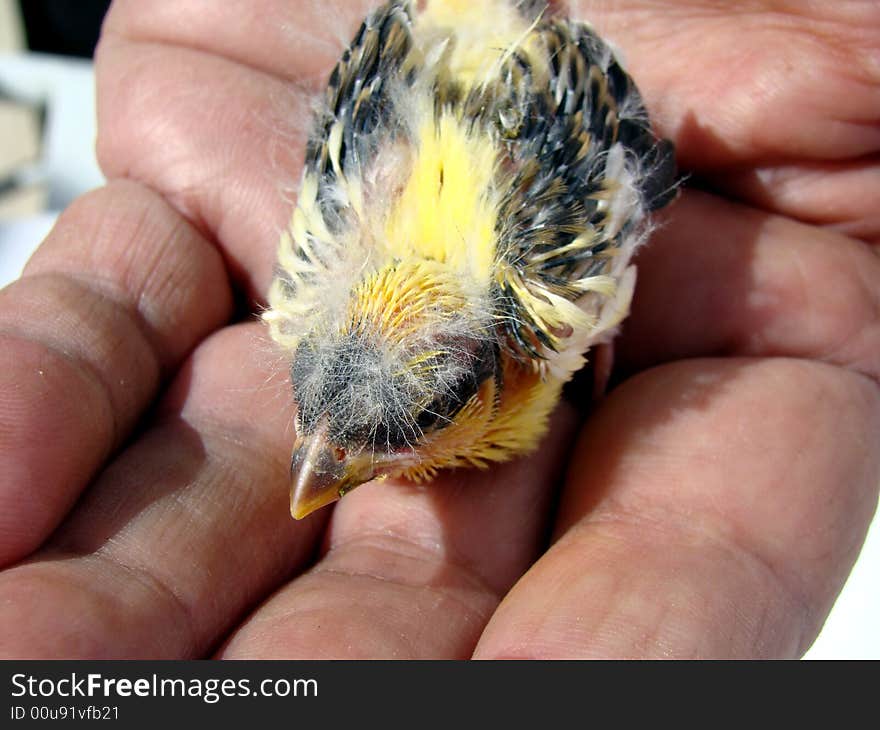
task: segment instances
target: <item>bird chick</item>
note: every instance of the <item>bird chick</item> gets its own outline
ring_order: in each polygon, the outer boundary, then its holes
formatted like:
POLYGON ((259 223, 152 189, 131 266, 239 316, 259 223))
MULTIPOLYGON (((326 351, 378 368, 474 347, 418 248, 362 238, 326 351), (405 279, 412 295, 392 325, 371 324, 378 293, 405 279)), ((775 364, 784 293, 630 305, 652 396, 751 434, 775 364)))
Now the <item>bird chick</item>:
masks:
POLYGON ((369 14, 333 71, 309 142, 297 208, 279 247, 277 272, 264 316, 274 340, 291 358, 291 377, 297 412, 291 478, 291 512, 299 519, 374 477, 399 476, 422 482, 448 466, 488 466, 536 448, 564 383, 584 364, 587 349, 610 338, 628 311, 636 275, 629 259, 647 234, 646 214, 668 202, 675 194, 673 145, 654 137, 639 93, 608 47, 589 26, 552 15, 542 4, 496 0, 392 0, 369 14))

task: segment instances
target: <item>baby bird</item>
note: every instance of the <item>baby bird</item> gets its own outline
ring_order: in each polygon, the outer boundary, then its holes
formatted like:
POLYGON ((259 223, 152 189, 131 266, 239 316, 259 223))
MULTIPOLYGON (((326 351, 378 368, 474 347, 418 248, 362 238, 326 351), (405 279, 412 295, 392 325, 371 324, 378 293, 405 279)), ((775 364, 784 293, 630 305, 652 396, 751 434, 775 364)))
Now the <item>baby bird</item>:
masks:
POLYGON ((397 476, 424 482, 441 469, 501 462, 536 448, 564 384, 584 363, 587 349, 610 338, 628 311, 636 276, 629 259, 647 232, 645 216, 674 197, 673 145, 653 135, 640 94, 609 48, 589 26, 552 15, 542 3, 501 0, 391 0, 370 13, 334 69, 307 148, 305 170, 293 221, 280 243, 277 270, 264 316, 274 340, 289 355, 297 417, 291 472, 291 512, 298 520, 374 477, 397 476))

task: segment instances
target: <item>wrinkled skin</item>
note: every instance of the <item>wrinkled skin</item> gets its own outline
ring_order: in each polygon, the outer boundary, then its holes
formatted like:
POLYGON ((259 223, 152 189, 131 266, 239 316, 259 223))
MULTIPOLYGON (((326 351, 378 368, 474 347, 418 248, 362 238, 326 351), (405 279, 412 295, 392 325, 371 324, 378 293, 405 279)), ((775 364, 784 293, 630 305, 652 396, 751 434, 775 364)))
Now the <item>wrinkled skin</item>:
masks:
POLYGON ((427 489, 396 483, 370 484, 298 524, 286 510, 292 413, 285 370, 250 315, 232 327, 233 289, 256 310, 270 280, 277 233, 290 216, 290 187, 298 180, 309 95, 319 88, 365 5, 337 2, 348 25, 328 30, 326 2, 129 0, 113 6, 98 53, 99 159, 111 183, 71 206, 18 281, 0 294, 0 632, 0 655, 12 657, 796 657, 810 646, 855 560, 878 499, 880 411, 880 212, 880 6, 871 0, 834 2, 581 1, 576 10, 622 47, 661 133, 675 140, 690 183, 638 260, 640 279, 634 310, 617 347, 618 385, 588 419, 568 402, 558 409, 551 436, 537 455, 489 471, 448 473, 427 489))

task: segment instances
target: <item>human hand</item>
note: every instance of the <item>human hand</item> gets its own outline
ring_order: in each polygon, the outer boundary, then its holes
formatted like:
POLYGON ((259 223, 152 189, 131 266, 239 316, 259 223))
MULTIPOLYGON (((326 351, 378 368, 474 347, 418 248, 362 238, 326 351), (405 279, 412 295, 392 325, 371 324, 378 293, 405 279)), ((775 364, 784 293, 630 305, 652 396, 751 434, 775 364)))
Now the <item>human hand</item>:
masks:
POLYGON ((579 3, 575 11, 623 48, 661 134, 676 141, 681 165, 706 192, 686 189, 640 256, 635 306, 616 348, 621 382, 586 421, 572 404, 562 403, 543 447, 536 455, 484 472, 452 471, 425 488, 390 482, 361 486, 334 507, 293 523, 286 509, 292 414, 286 374, 257 323, 229 325, 235 292, 252 313, 269 285, 277 236, 292 208, 284 193, 299 177, 310 102, 369 3, 338 3, 339 22, 329 4, 260 0, 219 3, 128 0, 111 9, 98 57, 100 160, 111 183, 68 209, 17 283, 0 293, 0 565, 0 655, 14 657, 601 657, 797 657, 811 645, 858 552, 876 503, 880 456, 872 445, 880 426, 880 262, 870 244, 880 242, 880 11, 872 1, 833 4, 661 2, 579 3))

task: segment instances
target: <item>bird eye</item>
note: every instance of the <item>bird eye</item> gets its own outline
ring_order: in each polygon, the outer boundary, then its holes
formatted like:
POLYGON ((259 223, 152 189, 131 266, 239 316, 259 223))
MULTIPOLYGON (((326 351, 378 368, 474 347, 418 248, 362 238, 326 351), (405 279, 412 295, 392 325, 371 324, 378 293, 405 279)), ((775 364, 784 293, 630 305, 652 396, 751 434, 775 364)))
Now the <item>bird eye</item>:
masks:
POLYGON ((454 417, 473 397, 487 378, 495 375, 498 361, 497 346, 487 341, 482 341, 475 345, 461 376, 452 386, 437 395, 427 407, 418 415, 417 422, 420 429, 441 428, 450 423, 454 417))

